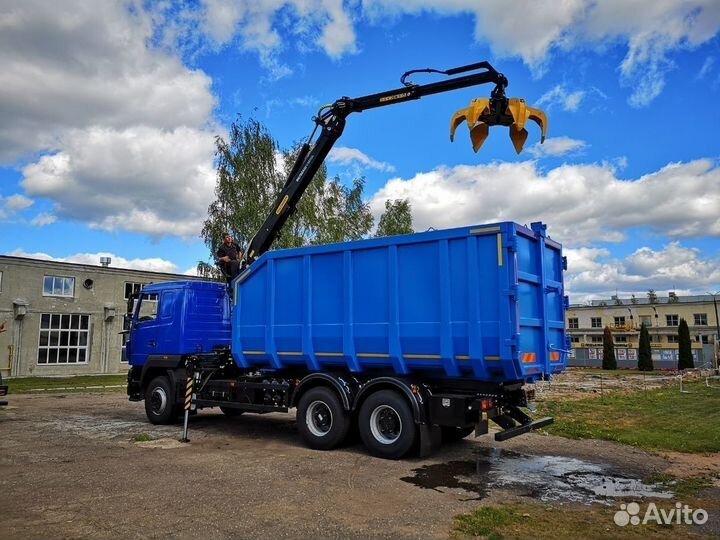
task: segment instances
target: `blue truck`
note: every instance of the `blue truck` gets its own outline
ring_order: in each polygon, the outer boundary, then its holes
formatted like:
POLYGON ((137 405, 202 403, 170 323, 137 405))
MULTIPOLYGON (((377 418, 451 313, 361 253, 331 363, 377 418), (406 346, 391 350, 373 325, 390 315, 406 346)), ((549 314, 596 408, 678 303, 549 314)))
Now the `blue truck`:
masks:
MULTIPOLYGON (((383 103, 410 99, 444 90, 495 81, 494 99, 503 100, 506 79, 485 62, 448 71, 450 75, 480 68, 481 73, 423 86, 414 85, 354 100, 343 98, 334 105, 331 114, 315 118, 322 131, 316 144, 304 147, 270 215, 245 252, 242 272, 231 283, 182 281, 147 285, 128 303, 128 396, 133 401, 144 400, 147 417, 154 424, 174 423, 188 409, 218 408, 227 415, 297 411, 297 424, 301 437, 310 448, 328 450, 343 444, 351 431, 357 432, 371 455, 397 460, 414 450, 426 456, 443 441, 488 433, 490 421, 501 427, 494 437, 501 441, 552 423, 551 417, 534 420, 525 412, 533 396, 525 386, 564 370, 567 360, 563 274, 566 264, 560 244, 549 238, 542 222, 527 226, 506 222, 270 252, 269 247, 343 127, 346 114, 383 103)), ((488 124, 510 122, 500 114, 500 119, 483 118, 488 124)), ((508 104, 494 103, 494 116, 508 104)))

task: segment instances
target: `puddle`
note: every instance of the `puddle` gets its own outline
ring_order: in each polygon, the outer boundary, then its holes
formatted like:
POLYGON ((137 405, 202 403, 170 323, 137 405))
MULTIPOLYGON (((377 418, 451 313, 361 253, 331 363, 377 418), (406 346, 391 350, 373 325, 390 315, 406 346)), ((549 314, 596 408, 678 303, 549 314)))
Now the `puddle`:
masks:
POLYGON ((413 470, 414 475, 400 479, 422 488, 448 493, 458 492, 462 500, 479 500, 487 496, 493 489, 501 488, 513 491, 519 495, 536 498, 544 502, 563 501, 587 504, 596 503, 613 504, 612 498, 670 498, 674 495, 662 486, 653 484, 645 484, 638 479, 615 474, 606 466, 576 459, 558 456, 535 456, 497 449, 482 449, 474 452, 475 460, 457 461, 427 465, 413 470))

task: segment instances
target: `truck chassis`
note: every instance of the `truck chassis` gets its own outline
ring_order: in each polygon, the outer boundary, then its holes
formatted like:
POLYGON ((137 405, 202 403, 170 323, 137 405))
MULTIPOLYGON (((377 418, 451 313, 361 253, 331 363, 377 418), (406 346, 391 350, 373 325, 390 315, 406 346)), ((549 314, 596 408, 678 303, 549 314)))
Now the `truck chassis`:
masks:
POLYGON ((184 411, 186 380, 193 379, 192 400, 193 409, 219 407, 228 417, 248 413, 288 412, 296 407, 298 429, 303 440, 311 448, 328 451, 344 443, 350 431, 357 431, 371 454, 388 459, 398 459, 413 451, 428 455, 444 441, 458 440, 471 434, 480 435, 488 433, 490 420, 503 429, 495 434, 495 440, 502 441, 552 423, 552 417, 533 420, 519 408, 528 406, 533 392, 524 390, 521 383, 501 384, 455 379, 403 377, 379 371, 365 374, 352 373, 346 370, 314 372, 302 369, 263 371, 244 371, 236 366, 228 349, 210 355, 150 358, 142 368, 132 368, 128 375, 128 395, 132 401, 144 400, 147 417, 154 424, 173 424, 184 411))

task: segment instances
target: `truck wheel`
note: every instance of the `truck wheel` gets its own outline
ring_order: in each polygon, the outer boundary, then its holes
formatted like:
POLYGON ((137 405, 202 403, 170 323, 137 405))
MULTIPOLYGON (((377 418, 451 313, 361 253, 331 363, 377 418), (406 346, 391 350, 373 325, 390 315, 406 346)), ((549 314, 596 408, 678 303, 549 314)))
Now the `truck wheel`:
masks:
POLYGON ((145 406, 146 414, 150 422, 154 424, 170 424, 174 422, 176 418, 175 411, 176 407, 175 400, 168 377, 164 376, 158 376, 151 380, 145 391, 145 406))
POLYGON ((232 417, 237 417, 243 414, 243 410, 231 407, 229 407, 219 406, 220 410, 222 411, 225 416, 232 417))
POLYGON ((308 446, 314 449, 327 450, 335 448, 345 440, 350 426, 350 419, 348 414, 344 409, 336 393, 326 387, 317 387, 309 390, 301 397, 297 410, 297 420, 298 428, 303 439, 308 446))
POLYGON ((442 442, 456 442, 461 440, 473 433, 475 429, 474 426, 466 427, 454 427, 442 426, 442 442))
POLYGON ((370 395, 363 403, 358 417, 360 436, 371 454, 378 457, 389 459, 399 459, 406 455, 414 445, 418 435, 412 411, 406 400, 396 392, 389 390, 382 390, 370 395))

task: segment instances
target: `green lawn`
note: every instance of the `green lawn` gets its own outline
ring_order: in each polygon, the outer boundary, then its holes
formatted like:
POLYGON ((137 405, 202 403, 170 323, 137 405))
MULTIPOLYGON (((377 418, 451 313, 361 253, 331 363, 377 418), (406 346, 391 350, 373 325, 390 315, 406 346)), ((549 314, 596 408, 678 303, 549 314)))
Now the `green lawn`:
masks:
POLYGON ((113 391, 124 392, 127 379, 127 374, 121 374, 119 375, 85 376, 65 377, 24 377, 20 378, 6 379, 5 382, 9 387, 9 394, 61 392, 72 391, 113 391), (97 388, 108 386, 117 386, 121 386, 117 388, 97 388))
MULTIPOLYGON (((610 507, 602 505, 570 505, 563 507, 544 505, 533 503, 518 503, 508 502, 499 507, 485 506, 471 512, 456 516, 449 536, 451 540, 475 539, 480 538, 491 540, 525 540, 531 538, 537 540, 574 540, 581 538, 588 540, 625 539, 643 539, 647 538, 673 540, 680 538, 703 538, 699 533, 686 525, 661 526, 653 524, 647 524, 642 526, 618 527, 612 519, 618 506, 610 507)), ((671 502, 661 502, 657 505, 667 510, 673 507, 671 502)))
POLYGON ((550 400, 539 405, 539 412, 543 415, 555 417, 555 423, 547 429, 552 434, 575 439, 603 439, 648 449, 688 452, 720 452, 720 389, 706 387, 704 382, 693 382, 683 386, 689 393, 680 393, 678 385, 672 385, 661 389, 642 392, 615 394, 577 400, 550 400))

